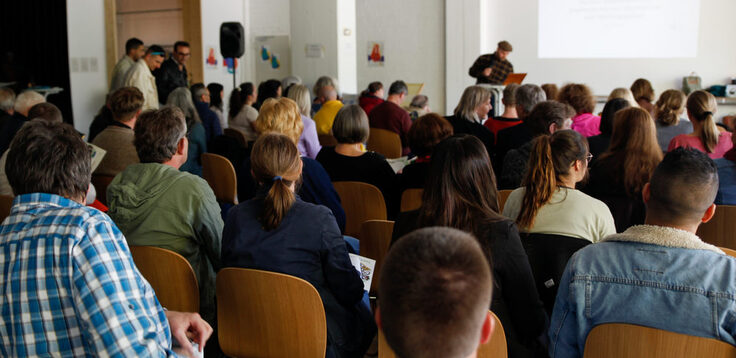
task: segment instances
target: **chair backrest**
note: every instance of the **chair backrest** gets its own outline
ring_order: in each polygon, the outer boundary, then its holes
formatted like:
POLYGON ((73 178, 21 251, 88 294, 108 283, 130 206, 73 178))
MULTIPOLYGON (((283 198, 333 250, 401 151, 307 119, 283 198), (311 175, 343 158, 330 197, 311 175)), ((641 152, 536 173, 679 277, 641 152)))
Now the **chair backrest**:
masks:
POLYGON ((189 262, 182 256, 175 252, 161 248, 150 246, 130 246, 131 255, 138 269, 143 276, 152 286, 161 305, 169 310, 187 312, 199 312, 199 291, 196 276, 189 262))
POLYGON ((506 202, 509 196, 513 190, 499 190, 498 195, 499 213, 502 213, 506 202))
POLYGON ((333 135, 331 134, 319 134, 318 137, 319 142, 321 146, 335 146, 337 145, 337 141, 333 135))
POLYGON ((720 249, 727 255, 736 258, 736 250, 723 247, 720 247, 720 249))
POLYGON ((235 128, 229 128, 231 127, 223 129, 223 134, 228 137, 235 139, 241 146, 246 147, 248 146, 248 142, 246 134, 242 130, 235 128))
POLYGON ((360 241, 360 255, 376 260, 376 265, 374 271, 370 290, 372 294, 376 293, 378 286, 382 264, 390 246, 394 225, 394 221, 380 220, 368 220, 362 223, 359 239, 360 241))
POLYGON ((585 344, 584 357, 590 358, 627 357, 669 358, 688 357, 731 358, 736 356, 736 347, 725 342, 714 339, 688 335, 647 327, 629 324, 617 323, 609 323, 596 326, 589 333, 585 344))
POLYGON ((381 154, 389 159, 398 158, 402 156, 402 146, 400 138, 398 134, 388 130, 374 128, 370 128, 369 137, 367 143, 367 149, 381 154))
POLYGON ((209 153, 203 153, 201 157, 203 178, 206 180, 212 189, 218 202, 233 204, 237 204, 237 179, 234 167, 230 161, 225 157, 220 155, 209 153))
POLYGON ((544 304, 546 310, 550 316, 554 305, 560 280, 569 259, 578 250, 591 243, 587 240, 559 235, 545 234, 537 234, 521 233, 521 240, 528 257, 540 298, 544 304))
POLYGON ((409 211, 416 210, 420 208, 422 203, 423 189, 411 188, 403 191, 401 199, 400 211, 403 212, 409 211))
POLYGON ((91 179, 91 184, 94 185, 97 194, 96 199, 100 201, 104 205, 108 205, 106 198, 107 191, 106 193, 107 188, 111 182, 114 178, 114 176, 106 175, 92 174, 91 179))
POLYGON ((258 270, 237 268, 224 268, 218 274, 216 280, 216 291, 218 311, 218 335, 220 347, 226 355, 234 357, 296 357, 321 358, 325 356, 327 340, 326 316, 320 296, 316 289, 305 280, 289 275, 258 270))
MULTIPOLYGON (((507 349, 506 338, 503 326, 497 316, 491 311, 492 318, 495 320, 495 328, 490 339, 487 343, 480 346, 477 352, 477 358, 505 358, 508 356, 507 349)), ((378 330, 378 358, 395 358, 396 356, 392 349, 389 347, 381 330, 378 330)))
POLYGON ((712 219, 708 222, 700 225, 697 231, 697 235, 704 241, 717 246, 736 249, 736 224, 736 206, 728 205, 718 205, 712 219))
POLYGON ((386 220, 387 216, 386 205, 382 194, 378 188, 368 183, 348 181, 332 182, 339 196, 346 215, 346 221, 345 234, 355 237, 359 236, 362 223, 368 220, 386 220))
POLYGON ((1 195, 0 196, 0 222, 1 222, 6 218, 9 216, 12 205, 14 198, 13 196, 1 195))

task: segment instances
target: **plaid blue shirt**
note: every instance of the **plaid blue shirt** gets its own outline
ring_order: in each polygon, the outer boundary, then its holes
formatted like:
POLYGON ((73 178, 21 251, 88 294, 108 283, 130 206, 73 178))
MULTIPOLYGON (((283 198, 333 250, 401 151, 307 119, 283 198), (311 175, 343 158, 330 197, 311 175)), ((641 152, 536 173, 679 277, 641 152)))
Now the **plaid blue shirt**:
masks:
POLYGON ((134 264, 124 237, 111 220, 101 212, 56 195, 37 193, 16 196, 9 216, 0 226, 0 356, 164 356, 175 355, 170 351, 171 335, 165 314, 148 282, 142 277, 134 264))

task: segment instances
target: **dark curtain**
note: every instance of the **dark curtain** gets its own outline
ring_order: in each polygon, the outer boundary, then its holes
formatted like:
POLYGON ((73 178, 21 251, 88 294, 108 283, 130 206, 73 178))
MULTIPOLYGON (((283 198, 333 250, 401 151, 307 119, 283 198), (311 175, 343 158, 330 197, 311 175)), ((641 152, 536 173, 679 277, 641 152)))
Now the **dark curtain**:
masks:
POLYGON ((68 54, 66 0, 2 0, 0 4, 0 14, 4 14, 0 23, 0 33, 3 39, 0 43, 0 82, 16 82, 14 88, 17 93, 26 88, 36 86, 61 87, 64 92, 47 96, 47 101, 57 106, 61 111, 66 122, 73 124, 71 104, 69 65, 68 54))

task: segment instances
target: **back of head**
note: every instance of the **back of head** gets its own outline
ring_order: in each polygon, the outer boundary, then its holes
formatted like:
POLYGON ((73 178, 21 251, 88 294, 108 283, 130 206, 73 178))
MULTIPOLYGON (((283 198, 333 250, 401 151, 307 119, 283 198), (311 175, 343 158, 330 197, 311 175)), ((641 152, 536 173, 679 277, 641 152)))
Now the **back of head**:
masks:
POLYGON ((570 167, 578 160, 587 164, 588 144, 586 138, 574 130, 561 130, 549 135, 540 135, 533 140, 533 144, 529 159, 527 172, 522 182, 525 192, 522 202, 520 213, 516 221, 520 228, 528 228, 533 226, 534 220, 539 209, 549 201, 556 190, 561 178, 570 174, 570 167))
POLYGON ((368 93, 374 94, 380 90, 383 89, 383 86, 381 82, 375 81, 369 84, 367 88, 368 93))
POLYGON ((176 107, 181 110, 185 117, 188 130, 192 127, 195 122, 201 122, 198 112, 195 107, 192 98, 190 90, 185 87, 178 87, 170 93, 167 99, 167 105, 176 107))
POLYGON ((562 129, 567 121, 575 116, 575 111, 571 106, 557 101, 544 101, 537 104, 528 115, 525 120, 530 126, 531 131, 534 136, 544 134, 550 134, 550 125, 555 124, 558 129, 562 129))
POLYGON ((40 192, 54 194, 81 201, 86 195, 89 186, 91 175, 91 159, 90 152, 87 146, 71 125, 58 122, 53 122, 40 119, 35 119, 24 124, 12 141, 7 156, 7 161, 5 167, 9 183, 16 195, 40 192))
POLYGON ((43 102, 35 105, 31 107, 28 113, 28 118, 31 119, 40 118, 50 122, 55 122, 59 123, 63 122, 62 114, 58 107, 53 104, 47 102, 43 102))
POLYGON ((319 96, 323 98, 326 101, 333 101, 338 99, 337 91, 331 86, 323 86, 320 91, 319 96))
POLYGON ((192 96, 194 102, 203 102, 202 97, 203 96, 207 94, 209 92, 206 86, 202 83, 196 83, 191 86, 190 87, 191 96, 192 96))
POLYGON ((433 357, 462 358, 471 355, 479 346, 481 330, 490 305, 492 286, 492 278, 489 265, 476 241, 471 235, 455 229, 440 227, 430 227, 415 231, 402 237, 391 248, 382 267, 379 286, 379 294, 381 298, 380 314, 382 330, 389 345, 399 357, 433 357))
POLYGON ((231 119, 237 116, 242 109, 246 103, 247 97, 253 95, 255 92, 255 86, 250 82, 242 83, 238 88, 234 88, 230 96, 229 101, 228 118, 231 119))
POLYGON ((137 49, 144 44, 143 43, 140 39, 134 37, 127 40, 125 44, 125 48, 126 54, 128 54, 132 51, 137 49))
POLYGON ((538 86, 533 84, 526 84, 519 86, 515 92, 516 102, 517 107, 521 107, 527 114, 531 112, 534 107, 540 102, 547 100, 547 98, 544 90, 538 86))
POLYGON ((0 87, 0 111, 3 111, 7 112, 14 109, 14 106, 16 98, 15 92, 11 88, 7 87, 0 87))
POLYGON ((357 104, 343 106, 338 112, 332 126, 332 133, 338 143, 343 144, 365 143, 368 139, 369 133, 369 120, 364 110, 357 104))
POLYGON ((417 94, 419 95, 414 96, 410 104, 411 107, 418 108, 423 108, 428 105, 428 97, 425 95, 417 94))
POLYGON ((647 221, 651 218, 661 222, 669 223, 673 225, 694 224, 699 223, 707 208, 714 202, 719 184, 716 164, 704 153, 694 149, 680 147, 667 153, 654 171, 650 183, 650 197, 647 203, 647 221))
POLYGON ((655 97, 653 88, 651 84, 647 79, 640 78, 635 80, 631 86, 630 89, 636 101, 645 100, 649 102, 653 102, 655 97))
POLYGON ((162 47, 158 45, 152 45, 145 51, 145 56, 158 56, 165 57, 166 53, 163 47, 162 47))
POLYGON ((541 89, 545 92, 546 98, 546 100, 556 100, 559 90, 556 84, 550 83, 546 83, 548 84, 543 84, 541 85, 541 89))
POLYGON ((288 187, 298 180, 301 174, 302 162, 296 144, 287 136, 277 133, 267 133, 259 136, 254 145, 251 154, 251 167, 254 178, 259 184, 270 186, 264 199, 263 208, 258 219, 267 232, 278 227, 295 200, 295 195, 288 187))
POLYGON ((143 93, 137 87, 124 87, 117 90, 111 94, 108 100, 108 105, 112 113, 114 119, 122 122, 126 122, 133 118, 142 108, 144 101, 143 93))
POLYGON ((454 115, 463 119, 467 120, 476 121, 477 115, 475 111, 477 107, 489 100, 491 97, 490 91, 485 87, 477 85, 473 85, 466 88, 463 93, 458 104, 454 110, 454 115))
POLYGON ((631 106, 638 106, 638 105, 630 89, 621 87, 613 89, 609 96, 607 100, 610 100, 619 98, 627 100, 631 106))
POLYGON ((562 87, 558 95, 557 100, 570 105, 574 108, 577 114, 592 113, 595 107, 595 101, 592 92, 588 86, 584 84, 576 84, 568 84, 562 87))
POLYGON ((715 149, 718 143, 719 136, 719 132, 716 126, 714 118, 717 107, 717 103, 715 97, 709 92, 703 90, 699 90, 690 94, 687 99, 686 107, 691 120, 699 122, 702 127, 700 138, 708 153, 712 153, 715 149))
POLYGON ((339 88, 338 81, 334 77, 328 76, 320 76, 313 87, 313 92, 315 96, 319 96, 321 92, 322 87, 329 86, 334 87, 335 91, 339 93, 339 88))
POLYGON ((431 155, 434 147, 444 139, 452 135, 454 130, 452 126, 447 120, 435 113, 430 113, 421 116, 412 124, 407 135, 409 146, 413 154, 419 157, 431 155))
POLYGON ((654 111, 656 120, 664 126, 676 125, 679 123, 679 119, 684 110, 686 99, 685 94, 679 90, 670 89, 662 93, 655 104, 654 111))
POLYGON ((614 98, 608 100, 604 106, 601 116, 600 129, 602 134, 610 136, 613 131, 614 121, 614 117, 615 113, 622 109, 627 108, 633 105, 627 100, 623 98, 614 98))
POLYGON ((405 82, 400 80, 397 80, 390 85, 388 95, 395 95, 408 94, 408 88, 405 82))
POLYGON ((223 103, 222 92, 224 88, 221 84, 213 82, 206 85, 210 95, 210 106, 215 107, 221 110, 223 109, 223 103))
POLYGON ((506 86, 503 91, 503 96, 502 101, 505 106, 515 106, 516 104, 516 91, 520 85, 516 84, 513 83, 506 86))
POLYGON ((311 113, 311 103, 312 103, 309 90, 307 87, 301 84, 295 84, 291 86, 289 91, 287 97, 295 101, 299 109, 300 113, 304 116, 309 117, 311 113))
POLYGON ((260 134, 274 132, 284 134, 290 138, 296 144, 300 137, 303 130, 303 124, 297 104, 293 100, 286 98, 282 98, 278 99, 270 98, 263 103, 259 111, 259 114, 255 123, 255 129, 260 134))
POLYGON ((141 163, 163 163, 169 161, 176 152, 179 141, 186 136, 186 127, 184 114, 179 108, 173 107, 165 107, 158 110, 152 110, 142 113, 137 120, 134 130, 135 134, 134 141, 137 153, 141 163))
POLYGON ((14 105, 14 110, 19 113, 27 117, 28 112, 31 107, 39 103, 45 102, 45 98, 37 92, 31 90, 27 90, 22 92, 16 97, 14 105))
POLYGON ((299 76, 293 75, 284 78, 281 82, 281 87, 284 89, 290 88, 294 85, 300 85, 302 84, 302 80, 299 76))
POLYGON ((256 103, 259 108, 267 99, 272 98, 280 99, 281 82, 277 80, 273 79, 269 79, 259 84, 257 94, 257 103, 256 103))

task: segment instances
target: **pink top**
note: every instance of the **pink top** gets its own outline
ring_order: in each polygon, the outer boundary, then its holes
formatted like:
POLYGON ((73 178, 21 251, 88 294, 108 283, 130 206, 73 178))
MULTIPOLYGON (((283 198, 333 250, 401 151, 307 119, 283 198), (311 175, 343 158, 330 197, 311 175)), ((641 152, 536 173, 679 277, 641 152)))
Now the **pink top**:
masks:
POLYGON ((601 134, 599 129, 600 125, 600 117, 596 116, 591 113, 584 113, 572 118, 573 122, 571 128, 586 137, 595 136, 601 134))
MULTIPOLYGON (((699 137, 688 135, 690 134, 683 134, 675 137, 671 140, 668 147, 668 152, 679 147, 688 147, 696 149, 702 152, 707 152, 702 142, 699 137)), ((729 132, 720 132, 717 146, 712 153, 707 153, 711 159, 715 159, 722 158, 726 152, 732 148, 733 144, 731 138, 732 134, 729 132)))

